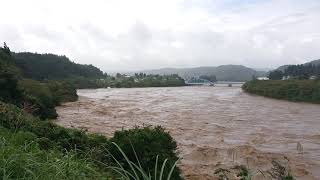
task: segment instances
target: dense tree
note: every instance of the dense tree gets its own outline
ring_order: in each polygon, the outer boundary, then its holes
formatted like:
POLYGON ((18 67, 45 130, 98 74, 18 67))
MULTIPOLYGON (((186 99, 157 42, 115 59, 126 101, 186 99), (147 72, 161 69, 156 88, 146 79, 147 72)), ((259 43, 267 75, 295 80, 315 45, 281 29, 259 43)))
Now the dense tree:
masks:
POLYGON ((277 70, 270 72, 269 77, 270 79, 277 80, 282 79, 283 76, 286 76, 291 78, 292 79, 308 79, 312 76, 316 76, 319 77, 320 75, 320 65, 316 65, 311 63, 308 64, 292 65, 287 66, 284 70, 284 71, 277 70))
POLYGON ((276 70, 275 71, 271 71, 269 75, 269 79, 276 80, 281 80, 283 78, 284 74, 282 71, 276 70))
POLYGON ((65 101, 73 101, 77 99, 76 89, 71 84, 64 82, 57 82, 53 81, 47 82, 41 82, 33 80, 28 79, 24 79, 20 72, 21 72, 15 65, 15 60, 11 53, 9 48, 5 44, 3 48, 0 48, 0 101, 8 103, 14 104, 23 109, 29 113, 41 117, 42 119, 51 118, 55 118, 57 115, 55 110, 55 106, 65 101))
POLYGON ((104 75, 102 71, 92 65, 83 65, 77 64, 71 61, 65 56, 60 56, 52 54, 42 54, 23 52, 25 53, 13 53, 15 63, 22 71, 24 77, 42 81, 43 80, 56 80, 74 77, 97 78, 103 77, 104 75))
POLYGON ((23 94, 22 90, 18 87, 19 74, 19 70, 14 66, 13 61, 10 50, 6 45, 2 48, 1 46, 0 49, 0 99, 1 101, 8 102, 15 104, 19 104, 19 102, 21 102, 23 94))

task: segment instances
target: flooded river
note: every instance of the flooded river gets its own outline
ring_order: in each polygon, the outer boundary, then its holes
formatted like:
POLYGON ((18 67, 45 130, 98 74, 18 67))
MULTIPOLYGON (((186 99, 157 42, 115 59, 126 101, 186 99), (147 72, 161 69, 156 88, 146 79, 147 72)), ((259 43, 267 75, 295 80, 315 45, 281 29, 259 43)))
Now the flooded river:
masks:
POLYGON ((246 164, 249 168, 262 170, 270 168, 270 163, 273 159, 283 160, 285 155, 288 159, 291 171, 299 179, 320 179, 320 105, 288 102, 249 95, 243 92, 240 87, 179 87, 175 88, 148 88, 114 89, 78 90, 79 101, 65 104, 57 108, 59 116, 57 123, 66 127, 86 128, 91 132, 96 132, 110 136, 117 130, 125 129, 144 125, 160 125, 170 132, 178 144, 178 152, 181 159, 180 166, 186 179, 213 179, 215 169, 233 166, 237 164, 246 164))

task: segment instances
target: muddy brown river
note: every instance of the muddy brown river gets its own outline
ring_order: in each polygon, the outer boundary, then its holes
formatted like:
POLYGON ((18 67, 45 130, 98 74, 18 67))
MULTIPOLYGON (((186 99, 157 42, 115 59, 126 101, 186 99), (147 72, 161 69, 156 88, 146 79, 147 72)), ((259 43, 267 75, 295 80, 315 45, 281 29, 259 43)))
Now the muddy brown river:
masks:
POLYGON ((214 171, 218 168, 232 167, 238 164, 246 165, 255 172, 262 171, 270 168, 272 160, 282 161, 285 157, 289 159, 288 165, 294 176, 298 179, 320 179, 320 105, 288 102, 249 95, 243 92, 240 87, 178 87, 174 88, 148 88, 114 89, 78 90, 79 101, 65 104, 57 108, 59 116, 57 123, 66 127, 86 128, 91 132, 97 132, 110 137, 117 130, 131 128, 135 126, 152 125, 160 125, 170 132, 178 144, 178 152, 181 160, 179 165, 183 172, 184 179, 215 179, 214 171))

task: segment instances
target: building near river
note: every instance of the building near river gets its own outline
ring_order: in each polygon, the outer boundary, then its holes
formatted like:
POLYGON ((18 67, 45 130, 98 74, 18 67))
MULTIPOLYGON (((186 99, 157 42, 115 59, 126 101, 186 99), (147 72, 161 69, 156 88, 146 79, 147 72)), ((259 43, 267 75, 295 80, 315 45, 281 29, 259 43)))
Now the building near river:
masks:
POLYGON ((319 77, 315 76, 310 76, 309 79, 311 80, 315 80, 319 77))
POLYGON ((258 77, 257 80, 269 80, 269 78, 267 77, 258 77))

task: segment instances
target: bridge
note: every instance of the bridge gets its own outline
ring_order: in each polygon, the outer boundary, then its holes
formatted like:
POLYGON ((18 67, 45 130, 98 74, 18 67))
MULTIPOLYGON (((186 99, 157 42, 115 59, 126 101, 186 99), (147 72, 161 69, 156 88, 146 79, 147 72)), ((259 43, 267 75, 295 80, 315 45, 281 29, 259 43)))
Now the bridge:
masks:
POLYGON ((241 86, 245 83, 243 82, 237 82, 225 81, 209 82, 211 81, 207 82, 190 82, 186 81, 185 83, 189 86, 220 86, 218 87, 226 86, 230 86, 228 87, 235 86, 241 86))

